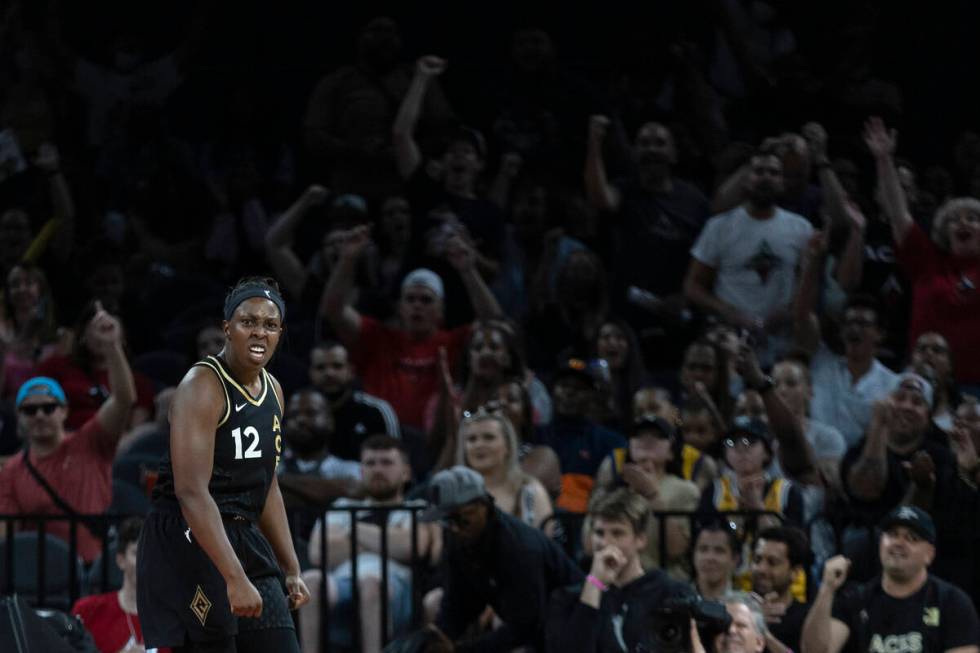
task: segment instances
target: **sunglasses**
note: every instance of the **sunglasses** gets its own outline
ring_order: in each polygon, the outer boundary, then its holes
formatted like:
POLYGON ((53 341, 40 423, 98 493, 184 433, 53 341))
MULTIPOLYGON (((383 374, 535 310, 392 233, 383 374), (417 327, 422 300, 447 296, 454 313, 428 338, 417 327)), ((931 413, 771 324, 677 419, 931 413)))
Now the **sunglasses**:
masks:
POLYGON ((724 447, 729 448, 729 449, 738 447, 749 448, 755 443, 760 441, 760 439, 756 437, 743 437, 745 436, 737 438, 726 438, 723 442, 724 447))
POLYGON ((52 415, 56 409, 60 407, 60 403, 45 403, 43 404, 26 405, 18 407, 18 411, 23 415, 28 416, 36 416, 40 410, 42 412, 46 415, 52 415))

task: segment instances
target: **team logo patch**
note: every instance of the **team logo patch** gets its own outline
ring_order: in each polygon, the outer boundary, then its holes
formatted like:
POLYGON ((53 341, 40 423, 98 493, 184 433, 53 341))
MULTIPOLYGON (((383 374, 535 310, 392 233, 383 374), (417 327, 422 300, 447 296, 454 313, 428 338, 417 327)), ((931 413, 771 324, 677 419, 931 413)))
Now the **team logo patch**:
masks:
POLYGON ((925 607, 923 614, 923 624, 927 626, 938 627, 940 624, 940 611, 938 607, 925 607))
POLYGON ((190 609, 199 620, 203 627, 205 624, 206 618, 213 603, 205 595, 200 585, 198 585, 190 605, 190 609))

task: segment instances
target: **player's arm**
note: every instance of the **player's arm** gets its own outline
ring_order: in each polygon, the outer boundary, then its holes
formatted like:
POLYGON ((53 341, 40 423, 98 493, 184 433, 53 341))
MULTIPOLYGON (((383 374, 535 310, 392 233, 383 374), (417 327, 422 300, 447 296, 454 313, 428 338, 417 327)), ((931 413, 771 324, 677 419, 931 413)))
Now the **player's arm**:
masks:
POLYGON ((215 431, 227 408, 225 395, 217 378, 212 371, 203 367, 194 367, 187 374, 177 388, 170 410, 171 431, 170 444, 175 493, 184 518, 190 529, 190 534, 210 558, 226 581, 232 612, 239 616, 258 617, 261 613, 262 600, 256 589, 251 584, 227 537, 217 505, 210 493, 208 485, 212 474, 215 442, 215 431))

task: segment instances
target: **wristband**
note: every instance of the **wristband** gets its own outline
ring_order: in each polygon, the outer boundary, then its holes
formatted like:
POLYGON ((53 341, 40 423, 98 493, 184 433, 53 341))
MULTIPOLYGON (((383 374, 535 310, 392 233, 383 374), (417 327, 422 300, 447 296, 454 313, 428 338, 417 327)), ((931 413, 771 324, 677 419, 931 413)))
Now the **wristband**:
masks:
POLYGON ((605 584, 595 576, 590 573, 586 578, 587 582, 588 582, 601 591, 604 592, 608 589, 607 585, 605 584))

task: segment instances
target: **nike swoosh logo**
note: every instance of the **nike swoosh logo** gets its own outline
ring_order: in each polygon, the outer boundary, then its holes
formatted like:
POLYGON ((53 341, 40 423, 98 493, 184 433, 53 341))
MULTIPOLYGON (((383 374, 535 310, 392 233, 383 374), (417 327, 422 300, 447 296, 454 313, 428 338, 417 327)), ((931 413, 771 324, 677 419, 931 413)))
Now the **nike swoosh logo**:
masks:
POLYGON ((191 537, 190 539, 191 530, 189 527, 184 533, 186 538, 189 543, 191 543, 191 537))
POLYGON ((247 404, 248 403, 244 403, 240 405, 237 405, 236 403, 235 410, 236 412, 240 412, 247 404))

